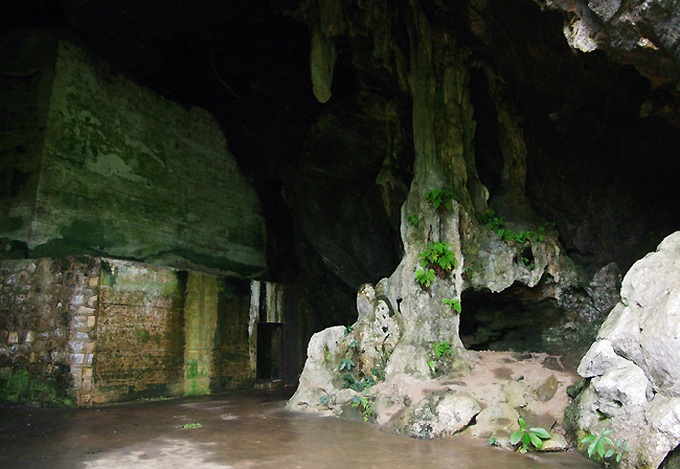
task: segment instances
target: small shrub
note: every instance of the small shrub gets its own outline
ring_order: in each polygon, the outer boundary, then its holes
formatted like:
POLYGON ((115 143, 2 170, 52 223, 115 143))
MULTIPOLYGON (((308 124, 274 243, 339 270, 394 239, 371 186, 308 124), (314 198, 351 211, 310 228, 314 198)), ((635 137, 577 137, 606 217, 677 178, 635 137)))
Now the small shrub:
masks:
POLYGON ((340 371, 345 370, 350 371, 355 365, 354 361, 349 357, 345 357, 340 360, 340 365, 339 369, 340 371))
POLYGON ((450 368, 451 362, 449 359, 453 358, 453 347, 450 341, 438 341, 433 344, 427 364, 433 374, 438 372, 446 372, 446 368, 450 368))
POLYGON ((360 408, 362 415, 363 420, 366 422, 371 418, 375 417, 375 412, 373 407, 373 403, 368 397, 364 396, 353 396, 352 401, 352 408, 360 408))
POLYGON ((581 444, 588 445, 587 453, 589 458, 595 460, 604 462, 607 460, 615 460, 617 463, 621 461, 623 455, 627 450, 627 446, 624 440, 618 439, 614 441, 610 438, 613 432, 609 429, 605 429, 601 434, 591 434, 585 437, 581 440, 581 444))
POLYGON ((441 301, 443 305, 450 306, 456 313, 460 314, 462 311, 462 305, 460 299, 455 299, 445 298, 441 301))
POLYGON ((452 344, 447 341, 442 341, 440 342, 436 342, 433 346, 433 350, 435 357, 439 359, 439 358, 451 356, 452 352, 452 344))
POLYGON ((416 279, 420 285, 424 288, 429 288, 432 282, 436 277, 435 271, 432 269, 418 269, 415 274, 416 279))
POLYGON ((480 219, 480 223, 485 224, 488 229, 496 232, 501 240, 508 241, 514 241, 520 244, 527 244, 544 241, 547 232, 555 230, 555 224, 551 222, 546 222, 535 231, 531 230, 523 230, 516 232, 507 228, 505 220, 496 214, 493 210, 488 210, 480 219))
POLYGON ((549 433, 544 428, 538 427, 528 428, 526 423, 523 418, 519 418, 518 421, 520 428, 511 435, 510 439, 511 445, 516 445, 521 442, 523 444, 518 449, 519 452, 526 453, 532 446, 537 449, 541 449, 543 446, 543 440, 550 439, 549 433))
POLYGON ((425 250, 419 255, 422 267, 437 268, 445 272, 449 272, 456 267, 457 263, 454 252, 450 250, 451 245, 439 242, 430 242, 425 250))
POLYGON ((454 193, 449 189, 446 188, 442 189, 435 189, 429 192, 425 196, 425 200, 432 205, 435 210, 442 212, 448 211, 452 210, 452 204, 456 199, 454 193))

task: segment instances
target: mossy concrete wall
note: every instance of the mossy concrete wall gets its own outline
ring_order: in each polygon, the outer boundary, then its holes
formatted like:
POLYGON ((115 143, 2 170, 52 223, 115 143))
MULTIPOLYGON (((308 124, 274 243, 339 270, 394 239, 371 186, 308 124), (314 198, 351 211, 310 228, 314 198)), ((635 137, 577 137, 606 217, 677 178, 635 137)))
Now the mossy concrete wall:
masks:
POLYGON ((0 48, 0 120, 3 124, 0 146, 3 156, 0 166, 0 239, 5 257, 33 257, 90 254, 137 260, 159 265, 253 278, 265 270, 264 243, 264 223, 255 191, 242 175, 228 149, 224 134, 208 111, 174 103, 117 74, 72 41, 50 34, 37 35, 30 32, 10 33, 0 48))
POLYGON ((136 264, 126 261, 103 260, 101 270, 100 301, 97 316, 97 346, 94 364, 95 403, 115 402, 145 397, 181 395, 183 387, 183 354, 182 297, 185 292, 185 284, 180 273, 176 270, 136 264))
POLYGON ((30 236, 30 230, 38 184, 45 139, 45 132, 56 59, 56 38, 52 33, 17 33, 5 37, 0 48, 0 154, 0 254, 14 251, 14 255, 20 255, 26 250, 26 243, 30 236))
POLYGON ((251 387, 255 380, 254 360, 249 347, 254 340, 249 333, 250 282, 217 275, 142 264, 136 262, 82 256, 50 259, 0 261, 0 402, 17 402, 41 404, 102 404, 144 398, 207 394, 251 387))

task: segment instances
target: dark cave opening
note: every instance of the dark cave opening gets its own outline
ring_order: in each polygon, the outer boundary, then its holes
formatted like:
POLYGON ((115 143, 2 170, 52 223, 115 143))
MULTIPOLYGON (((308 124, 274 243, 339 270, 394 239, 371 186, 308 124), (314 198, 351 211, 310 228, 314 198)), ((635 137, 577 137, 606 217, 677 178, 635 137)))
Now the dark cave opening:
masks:
POLYGON ((460 318, 460 337, 465 347, 470 350, 479 351, 487 350, 498 351, 511 351, 519 353, 544 353, 561 357, 561 362, 567 366, 576 366, 592 340, 584 331, 576 332, 569 326, 565 327, 565 319, 577 315, 576 311, 567 311, 553 298, 546 298, 540 285, 532 288, 516 283, 502 292, 492 292, 488 290, 467 290, 461 295, 462 311, 460 318))

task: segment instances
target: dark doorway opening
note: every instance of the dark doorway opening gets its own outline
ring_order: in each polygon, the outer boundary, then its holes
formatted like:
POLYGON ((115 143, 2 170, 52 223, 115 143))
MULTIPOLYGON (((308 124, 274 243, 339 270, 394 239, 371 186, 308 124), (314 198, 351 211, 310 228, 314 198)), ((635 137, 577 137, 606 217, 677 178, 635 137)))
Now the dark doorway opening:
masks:
POLYGON ((258 381, 278 380, 283 378, 283 357, 284 327, 284 323, 259 322, 257 333, 257 371, 256 376, 258 381))

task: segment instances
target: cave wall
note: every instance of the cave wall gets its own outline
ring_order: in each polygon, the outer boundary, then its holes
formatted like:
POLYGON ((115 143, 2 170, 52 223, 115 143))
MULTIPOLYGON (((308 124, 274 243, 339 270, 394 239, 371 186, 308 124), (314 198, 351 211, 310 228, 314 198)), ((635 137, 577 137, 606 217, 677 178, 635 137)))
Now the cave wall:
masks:
POLYGON ((249 276, 264 272, 264 223, 256 194, 238 169, 219 126, 210 114, 195 107, 184 107, 163 98, 114 73, 73 42, 59 36, 22 31, 5 39, 3 77, 7 93, 3 93, 3 121, 11 122, 11 132, 3 133, 2 144, 8 155, 2 159, 2 175, 10 184, 3 189, 2 236, 6 252, 11 256, 41 256, 91 253, 141 260, 157 264, 249 276))
POLYGON ((0 265, 2 288, 0 305, 0 401, 39 405, 102 404, 144 398, 201 395, 251 387, 255 380, 257 330, 252 327, 250 313, 250 282, 206 273, 185 271, 114 259, 80 256, 29 260, 4 260, 0 265))

